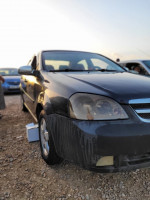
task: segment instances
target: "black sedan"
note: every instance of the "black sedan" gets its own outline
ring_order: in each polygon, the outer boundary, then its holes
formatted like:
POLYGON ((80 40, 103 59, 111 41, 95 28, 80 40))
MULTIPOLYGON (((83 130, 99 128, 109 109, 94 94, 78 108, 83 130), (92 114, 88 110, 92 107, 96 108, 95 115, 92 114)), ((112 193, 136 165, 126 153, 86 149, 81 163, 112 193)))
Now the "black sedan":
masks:
POLYGON ((101 55, 94 53, 71 51, 43 51, 29 61, 28 66, 24 66, 19 69, 19 73, 22 74, 20 87, 23 104, 23 110, 29 110, 34 119, 39 122, 39 132, 40 144, 42 156, 47 163, 51 165, 60 163, 64 159, 77 163, 88 169, 92 169, 102 172, 112 172, 128 170, 150 166, 150 80, 149 78, 129 73, 109 59, 101 55))

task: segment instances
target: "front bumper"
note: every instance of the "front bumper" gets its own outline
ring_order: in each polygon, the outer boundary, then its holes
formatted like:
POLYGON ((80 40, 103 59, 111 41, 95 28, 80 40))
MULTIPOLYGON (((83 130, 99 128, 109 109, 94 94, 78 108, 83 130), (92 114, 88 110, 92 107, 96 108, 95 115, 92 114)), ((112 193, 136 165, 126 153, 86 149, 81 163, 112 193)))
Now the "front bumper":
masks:
POLYGON ((105 121, 83 121, 70 119, 56 114, 52 114, 47 116, 48 129, 52 134, 54 141, 57 153, 62 157, 69 160, 79 164, 89 169, 96 170, 100 172, 113 172, 129 170, 146 167, 150 167, 150 123, 145 123, 139 120, 136 116, 132 116, 127 120, 105 121), (96 164, 100 158, 104 156, 114 156, 114 165, 110 166, 97 167, 96 164))
POLYGON ((18 88, 4 87, 3 86, 3 91, 5 94, 8 93, 20 93, 20 88, 18 86, 18 88))

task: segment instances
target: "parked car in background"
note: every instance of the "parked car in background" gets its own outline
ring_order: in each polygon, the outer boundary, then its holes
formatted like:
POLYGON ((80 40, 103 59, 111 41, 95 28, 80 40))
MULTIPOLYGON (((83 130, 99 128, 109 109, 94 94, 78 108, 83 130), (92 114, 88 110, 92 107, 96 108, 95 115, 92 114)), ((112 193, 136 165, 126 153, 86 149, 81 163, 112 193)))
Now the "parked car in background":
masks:
POLYGON ((131 71, 129 72, 137 73, 143 75, 148 75, 149 77, 150 73, 150 60, 131 60, 127 61, 120 61, 119 64, 124 67, 128 69, 129 70, 131 71))
POLYGON ((29 62, 27 66, 20 67, 19 73, 22 74, 20 87, 23 105, 23 110, 28 110, 39 125, 39 133, 41 152, 43 158, 47 163, 51 165, 60 163, 64 159, 77 163, 89 169, 96 170, 102 172, 112 172, 128 170, 144 167, 150 167, 150 78, 129 73, 116 63, 105 57, 99 54, 93 53, 73 51, 41 51, 38 55, 33 57, 29 62))
POLYGON ((0 68, 0 75, 2 75, 4 77, 5 81, 2 85, 4 93, 16 93, 20 92, 19 83, 20 85, 20 75, 18 73, 18 69, 16 68, 0 68))

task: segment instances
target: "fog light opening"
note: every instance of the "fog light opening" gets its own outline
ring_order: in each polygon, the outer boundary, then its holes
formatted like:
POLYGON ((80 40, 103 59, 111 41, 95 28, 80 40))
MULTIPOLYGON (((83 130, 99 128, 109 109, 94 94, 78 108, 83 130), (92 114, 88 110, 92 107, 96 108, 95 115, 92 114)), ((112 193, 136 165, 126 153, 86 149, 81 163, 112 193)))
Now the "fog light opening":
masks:
POLYGON ((104 156, 106 157, 102 157, 97 161, 96 166, 110 166, 114 165, 114 156, 104 156))

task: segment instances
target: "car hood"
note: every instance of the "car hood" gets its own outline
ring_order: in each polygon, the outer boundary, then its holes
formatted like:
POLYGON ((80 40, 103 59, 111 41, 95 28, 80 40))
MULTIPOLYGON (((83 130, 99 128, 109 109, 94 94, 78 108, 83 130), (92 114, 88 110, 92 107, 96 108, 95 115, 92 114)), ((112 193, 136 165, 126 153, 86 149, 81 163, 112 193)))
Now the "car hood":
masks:
POLYGON ((52 79, 58 83, 59 83, 59 87, 64 91, 71 91, 72 94, 78 92, 90 93, 94 94, 98 94, 111 97, 112 98, 121 103, 129 103, 129 100, 133 99, 150 98, 150 78, 148 77, 143 76, 126 72, 109 73, 103 72, 78 72, 70 73, 65 72, 63 73, 48 73, 48 76, 51 76, 52 79))

